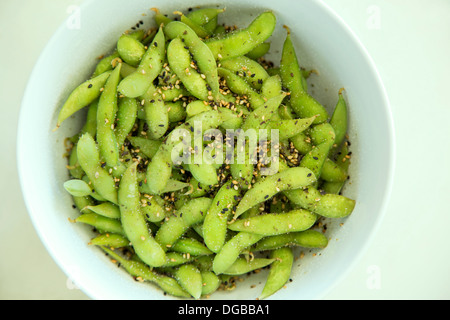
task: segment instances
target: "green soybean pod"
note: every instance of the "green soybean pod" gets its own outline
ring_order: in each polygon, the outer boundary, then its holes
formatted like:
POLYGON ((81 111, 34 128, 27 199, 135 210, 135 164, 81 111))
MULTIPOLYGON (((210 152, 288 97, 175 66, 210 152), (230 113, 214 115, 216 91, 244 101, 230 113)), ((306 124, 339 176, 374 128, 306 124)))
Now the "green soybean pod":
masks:
POLYGON ((114 179, 105 169, 101 167, 100 161, 100 157, 96 142, 87 132, 80 137, 77 147, 77 155, 80 166, 94 186, 94 190, 103 198, 115 204, 118 204, 117 191, 114 179))
POLYGON ((281 94, 283 90, 282 85, 281 77, 278 75, 273 75, 275 76, 270 76, 264 80, 264 81, 261 86, 261 95, 268 99, 272 98, 281 94))
POLYGON ((146 51, 144 46, 139 40, 134 37, 127 34, 123 34, 119 39, 117 43, 117 50, 119 54, 120 58, 128 64, 134 67, 137 67, 142 59, 142 58, 146 51))
MULTIPOLYGON (((348 176, 348 170, 351 160, 347 158, 349 153, 348 144, 344 143, 340 151, 340 153, 336 160, 335 165, 339 167, 344 173, 346 178, 341 181, 324 181, 321 187, 321 189, 327 193, 335 194, 339 194, 344 186, 348 176)), ((324 175, 324 172, 321 174, 324 175)))
POLYGON ((215 196, 206 214, 203 224, 203 236, 205 243, 209 249, 216 253, 219 252, 225 242, 226 238, 228 218, 232 215, 232 210, 240 198, 240 192, 234 188, 234 184, 230 181, 221 187, 215 196))
POLYGON ((269 52, 271 45, 269 42, 263 42, 255 47, 249 52, 245 55, 249 58, 255 60, 257 60, 265 55, 269 52))
POLYGON ((187 298, 191 295, 185 291, 178 283, 176 280, 168 276, 161 275, 154 272, 144 263, 140 261, 132 260, 128 260, 122 257, 113 251, 105 247, 101 247, 103 251, 104 251, 120 264, 120 266, 126 270, 129 274, 137 280, 144 281, 148 281, 154 283, 160 287, 164 291, 171 295, 178 297, 187 298))
POLYGON ((113 69, 112 63, 115 59, 119 58, 119 53, 115 49, 114 52, 101 59, 96 66, 94 73, 92 74, 91 78, 94 78, 104 73, 113 69))
POLYGON ((122 146, 125 142, 126 138, 132 130, 136 120, 138 105, 137 99, 124 97, 124 98, 120 99, 118 103, 118 107, 117 118, 116 120, 117 124, 115 128, 116 138, 118 146, 122 146))
POLYGON ((184 44, 180 38, 174 38, 169 44, 167 51, 167 58, 171 68, 179 78, 185 87, 192 95, 201 100, 208 101, 208 94, 207 83, 200 73, 191 66, 191 61, 189 49, 186 49, 184 44))
POLYGON ((193 177, 192 177, 189 182, 190 186, 190 190, 188 192, 189 197, 193 199, 194 198, 202 197, 203 196, 209 192, 210 192, 212 188, 211 187, 210 185, 204 185, 200 183, 193 177))
POLYGON ((224 25, 217 25, 212 34, 215 38, 219 38, 224 36, 227 32, 227 31, 224 25))
POLYGON ((291 35, 289 29, 283 47, 280 68, 280 72, 283 84, 289 91, 291 94, 290 102, 293 109, 300 118, 308 118, 316 115, 315 124, 322 123, 328 120, 328 114, 325 108, 307 92, 303 85, 303 78, 301 70, 298 63, 298 59, 291 39, 291 35))
POLYGON ((191 256, 211 255, 213 252, 202 243, 200 241, 193 238, 180 238, 172 245, 170 249, 171 251, 181 253, 188 254, 191 256))
POLYGON ((124 62, 122 62, 121 75, 122 78, 126 78, 127 77, 133 73, 136 72, 137 68, 138 67, 134 67, 124 62))
POLYGON ((118 100, 117 93, 117 86, 120 81, 120 74, 121 64, 118 64, 116 68, 112 72, 105 85, 104 90, 101 95, 99 100, 97 114, 97 132, 96 136, 100 153, 109 168, 118 166, 119 160, 119 149, 116 136, 114 130, 114 126, 118 109, 117 100, 118 100))
POLYGON ((215 167, 213 163, 208 163, 204 161, 203 160, 201 164, 191 163, 188 165, 191 173, 196 180, 200 183, 207 185, 214 185, 218 183, 217 174, 216 168, 215 167))
POLYGON ((157 196, 145 197, 147 196, 141 196, 141 203, 144 203, 144 205, 141 205, 141 209, 147 221, 154 222, 154 223, 162 221, 166 216, 164 207, 164 200, 160 198, 157 196))
POLYGON ((167 259, 166 263, 162 266, 159 268, 169 268, 178 266, 193 261, 194 257, 189 256, 188 258, 186 254, 182 254, 177 252, 167 252, 166 255, 167 259))
POLYGON ((279 140, 285 140, 295 136, 309 128, 315 120, 315 116, 310 118, 299 119, 275 120, 269 121, 265 127, 267 129, 279 129, 279 140))
POLYGON ((125 236, 118 234, 110 233, 106 233, 97 236, 92 239, 91 240, 87 245, 104 246, 112 248, 121 248, 129 246, 129 241, 125 236))
POLYGON ((329 158, 327 158, 324 163, 322 168, 321 175, 321 179, 327 182, 334 182, 339 183, 344 182, 346 181, 348 176, 347 171, 346 169, 345 169, 337 163, 329 158))
POLYGON ((300 165, 311 169, 318 178, 321 176, 321 172, 324 164, 334 143, 335 139, 335 135, 333 127, 328 123, 323 123, 313 126, 310 131, 310 134, 312 141, 315 146, 306 154, 304 156, 300 162, 300 165))
POLYGON ((171 102, 166 102, 166 106, 168 111, 169 122, 172 123, 177 123, 186 119, 186 109, 183 105, 183 101, 173 101, 171 102))
POLYGON ((276 194, 283 191, 297 189, 308 186, 317 181, 314 175, 309 169, 300 167, 293 167, 271 176, 267 176, 266 178, 255 183, 251 189, 246 192, 237 207, 234 217, 237 218, 246 211, 258 204, 263 202, 271 198, 276 194))
POLYGON ((238 157, 238 150, 239 146, 235 146, 235 152, 234 154, 235 158, 230 165, 230 172, 233 178, 237 183, 240 188, 245 190, 249 188, 253 179, 254 165, 250 158, 248 142, 241 148, 245 148, 245 157, 242 162, 238 157))
POLYGON ((196 34, 189 26, 179 21, 174 21, 166 25, 164 31, 168 38, 173 39, 178 37, 182 40, 184 44, 192 54, 201 72, 205 75, 205 79, 209 86, 212 94, 213 100, 219 100, 219 80, 216 61, 211 51, 208 47, 196 34))
POLYGON ((92 189, 85 181, 78 179, 72 179, 67 181, 63 183, 63 185, 66 191, 75 197, 83 197, 88 196, 92 194, 92 189))
POLYGON ((74 221, 78 223, 83 223, 89 225, 93 227, 100 232, 113 233, 125 236, 125 233, 121 223, 117 219, 113 219, 102 216, 95 213, 86 212, 76 218, 74 221))
POLYGON ((200 100, 196 100, 191 102, 186 106, 186 109, 187 117, 190 118, 198 114, 203 112, 212 110, 212 107, 208 104, 204 105, 206 104, 202 101, 200 100))
POLYGON ((88 209, 97 214, 113 219, 120 219, 120 210, 118 206, 110 202, 104 202, 97 205, 92 205, 85 207, 88 209))
POLYGON ((211 294, 216 291, 219 287, 221 282, 219 278, 214 272, 210 271, 199 271, 201 272, 202 280, 202 296, 210 295, 211 294))
POLYGON ((245 258, 239 258, 222 274, 229 275, 241 275, 246 274, 253 271, 261 269, 270 265, 273 261, 274 263, 275 259, 259 258, 255 258, 248 260, 245 258))
POLYGON ((142 260, 144 262, 150 266, 157 267, 163 265, 166 261, 165 253, 158 242, 153 237, 150 233, 143 215, 140 208, 140 194, 138 189, 137 176, 137 162, 135 162, 126 169, 120 182, 118 197, 121 216, 121 220, 126 236, 130 241, 136 253, 142 260))
POLYGON ((218 70, 218 74, 226 80, 227 85, 232 92, 243 96, 247 96, 249 100, 252 110, 257 108, 265 103, 265 101, 261 95, 257 91, 252 88, 250 84, 245 81, 242 77, 240 77, 231 71, 227 69, 219 67, 218 70))
POLYGON ((88 109, 85 123, 82 128, 81 131, 69 139, 75 144, 76 144, 80 136, 85 133, 89 133, 90 135, 94 137, 96 136, 97 124, 97 116, 98 100, 100 99, 96 99, 89 105, 88 109))
POLYGON ((340 89, 338 94, 339 98, 332 115, 330 120, 330 124, 333 128, 336 136, 335 141, 335 145, 341 145, 345 138, 348 128, 348 124, 347 105, 343 95, 344 88, 340 89))
POLYGON ((93 213, 93 212, 86 208, 89 206, 95 204, 93 198, 89 196, 85 196, 87 197, 73 197, 72 196, 75 207, 81 212, 84 213, 93 213))
POLYGON ((162 142, 158 140, 154 140, 142 137, 138 137, 130 136, 128 139, 132 145, 133 147, 138 149, 147 157, 151 159, 156 153, 161 145, 162 142))
POLYGON ((262 84, 269 76, 265 68, 260 64, 256 61, 245 56, 241 56, 221 61, 221 67, 225 68, 233 72, 238 74, 255 89, 259 90, 262 86, 262 84))
POLYGON ((224 12, 226 8, 211 8, 207 7, 209 8, 201 8, 190 12, 186 15, 190 20, 198 25, 203 26, 204 26, 209 23, 219 15, 219 14, 224 12))
POLYGON ((257 130, 261 128, 264 128, 266 124, 277 111, 281 103, 287 94, 283 93, 270 99, 266 102, 252 111, 247 117, 242 125, 242 130, 246 131, 246 130, 250 129, 257 130))
POLYGON ((263 238, 263 236, 258 234, 251 233, 245 232, 239 232, 226 242, 218 253, 214 256, 213 265, 213 271, 218 275, 224 273, 238 258, 242 251, 251 246, 263 238))
POLYGON ((184 264, 178 268, 175 272, 175 277, 178 282, 181 286, 185 290, 191 294, 193 298, 198 299, 201 297, 203 284, 202 281, 202 276, 200 270, 191 264, 184 264))
POLYGON ((287 247, 283 247, 272 251, 270 257, 275 260, 271 265, 269 273, 266 282, 259 299, 264 299, 274 294, 286 284, 290 277, 293 264, 294 260, 294 256, 291 248, 287 247))
MULTIPOLYGON (((323 195, 320 191, 311 184, 298 189, 286 190, 282 192, 289 200, 291 202, 299 207, 315 213, 321 216, 331 218, 340 218, 345 217, 352 213, 356 204, 356 201, 340 195, 328 194, 323 195)), ((290 169, 285 162, 281 161, 279 163, 279 169, 280 173, 290 169)))
POLYGON ((317 220, 317 215, 309 211, 301 209, 297 209, 286 213, 268 213, 258 216, 245 219, 239 219, 228 225, 229 229, 234 231, 254 233, 265 236, 270 236, 292 232, 297 232, 306 230, 312 227, 317 220))
POLYGON ((166 219, 161 225, 155 236, 155 238, 161 245, 164 250, 168 250, 188 229, 192 225, 202 222, 210 205, 212 200, 210 198, 202 197, 200 198, 193 199, 185 204, 175 213, 166 219))
POLYGON ((201 25, 198 24, 193 21, 188 17, 185 15, 181 13, 180 20, 183 23, 190 27, 196 34, 199 38, 205 38, 211 35, 211 32, 207 30, 201 25))
POLYGON ((222 60, 244 55, 250 52, 256 47, 267 40, 272 34, 275 28, 276 22, 276 17, 272 12, 268 11, 262 13, 256 18, 251 23, 248 27, 229 34, 224 37, 211 38, 206 40, 206 44, 210 49, 217 60, 222 60))
POLYGON ((157 26, 166 25, 172 21, 174 21, 173 20, 167 17, 158 10, 160 9, 155 8, 151 8, 151 10, 155 12, 155 17, 154 15, 155 22, 157 26))
POLYGON ((101 94, 101 90, 105 84, 109 77, 111 72, 109 71, 101 74, 94 78, 88 80, 83 83, 76 88, 69 96, 62 107, 58 115, 57 124, 57 129, 61 124, 61 123, 78 111, 94 102, 101 94))
POLYGON ((350 215, 353 211, 356 204, 356 201, 340 195, 334 194, 328 194, 322 195, 319 190, 309 185, 306 189, 288 190, 283 193, 291 202, 305 209, 313 212, 321 216, 331 218, 342 218, 350 215))
POLYGON ((325 248, 328 244, 328 240, 326 236, 321 232, 313 229, 309 229, 304 231, 298 232, 292 232, 284 234, 269 236, 262 239, 251 248, 252 252, 264 251, 268 251, 280 248, 286 246, 298 246, 306 248, 325 248))
POLYGON ((147 90, 162 70, 163 61, 165 56, 165 37, 162 28, 160 28, 152 42, 148 48, 135 72, 123 79, 118 86, 118 91, 126 97, 135 98, 142 96, 147 90))
POLYGON ((145 119, 147 124, 149 128, 148 133, 150 139, 157 140, 161 138, 167 131, 169 127, 169 116, 168 109, 161 95, 153 84, 151 84, 146 92, 142 97, 144 104, 143 106, 145 114, 145 119))

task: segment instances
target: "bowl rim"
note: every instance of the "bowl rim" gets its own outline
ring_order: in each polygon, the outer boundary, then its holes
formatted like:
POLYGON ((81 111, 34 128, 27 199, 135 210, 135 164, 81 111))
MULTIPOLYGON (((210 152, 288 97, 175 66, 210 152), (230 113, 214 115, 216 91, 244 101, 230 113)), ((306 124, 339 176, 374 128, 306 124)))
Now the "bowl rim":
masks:
MULTIPOLYGON (((348 275, 367 250, 373 241, 385 217, 393 188, 396 162, 396 150, 395 129, 391 106, 388 94, 378 69, 372 57, 360 39, 340 15, 323 0, 314 0, 331 18, 336 20, 343 30, 357 46, 371 71, 373 72, 383 103, 382 107, 386 116, 389 141, 386 180, 386 185, 381 200, 380 210, 377 215, 376 222, 373 226, 362 244, 360 243, 352 261, 340 276, 336 277, 317 299, 321 299, 348 275)), ((64 263, 58 255, 57 251, 47 238, 43 231, 39 226, 38 215, 27 195, 28 189, 24 173, 27 163, 26 159, 21 156, 21 150, 26 140, 26 133, 23 125, 28 103, 30 93, 32 90, 31 84, 36 80, 38 67, 42 62, 52 46, 64 31, 67 22, 69 18, 66 18, 53 34, 41 52, 33 67, 23 94, 22 99, 16 135, 17 135, 16 155, 17 169, 22 196, 29 216, 33 226, 39 238, 52 259, 65 274, 70 277, 69 271, 64 267, 64 263)), ((98 299, 97 294, 87 285, 81 282, 76 284, 86 295, 92 299, 98 299)), ((91 6, 94 0, 85 0, 79 7, 81 11, 91 6)))

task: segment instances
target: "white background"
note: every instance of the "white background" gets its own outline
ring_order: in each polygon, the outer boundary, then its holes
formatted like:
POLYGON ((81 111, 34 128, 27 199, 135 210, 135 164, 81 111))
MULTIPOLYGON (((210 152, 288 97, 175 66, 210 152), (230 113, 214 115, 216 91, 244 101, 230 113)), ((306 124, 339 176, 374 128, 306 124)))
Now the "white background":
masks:
MULTIPOLYGON (((450 0, 326 0, 325 2, 341 16, 357 35, 373 57, 385 84, 391 101, 396 131, 397 158, 394 188, 390 204, 382 225, 368 250, 348 274, 325 298, 334 299, 450 299, 450 256, 448 231, 450 226, 450 104, 448 96, 450 89, 450 0)), ((89 299, 81 291, 75 288, 47 253, 33 228, 24 205, 17 175, 15 143, 18 117, 22 96, 30 73, 41 51, 58 26, 67 18, 69 5, 79 5, 83 0, 0 0, 0 7, 0 167, 3 171, 0 182, 0 299, 89 299)))

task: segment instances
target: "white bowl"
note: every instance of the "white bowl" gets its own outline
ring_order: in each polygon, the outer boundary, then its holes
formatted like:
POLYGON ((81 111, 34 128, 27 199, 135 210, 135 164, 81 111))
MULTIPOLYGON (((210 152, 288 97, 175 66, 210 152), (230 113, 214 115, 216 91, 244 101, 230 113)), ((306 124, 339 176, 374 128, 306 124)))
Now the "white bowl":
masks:
MULTIPOLYGON (((286 33, 282 26, 289 25, 302 67, 317 69, 321 73, 311 77, 313 95, 331 110, 336 103, 338 89, 345 86, 350 112, 350 138, 353 155, 349 181, 344 194, 357 201, 354 212, 347 218, 328 223, 329 246, 314 257, 310 254, 295 262, 290 283, 270 299, 319 299, 346 274, 367 247, 382 219, 391 190, 394 166, 394 132, 388 99, 378 72, 368 53, 345 23, 321 1, 287 1, 249 0, 244 4, 240 1, 197 0, 188 4, 184 1, 144 0, 127 1, 91 0, 80 7, 80 14, 60 27, 41 55, 30 78, 21 109, 17 147, 19 172, 25 201, 32 221, 41 239, 55 261, 80 289, 93 299, 173 299, 151 284, 134 282, 126 272, 112 264, 100 249, 86 245, 92 236, 91 229, 85 225, 69 223, 68 218, 74 218, 79 214, 72 206, 71 198, 64 190, 63 183, 68 177, 64 152, 64 139, 80 130, 84 112, 80 112, 66 122, 54 133, 58 111, 70 92, 79 84, 89 77, 96 63, 96 57, 109 51, 123 31, 130 28, 140 20, 146 21, 144 27, 149 27, 153 21, 152 7, 157 7, 164 13, 171 13, 175 10, 186 10, 189 6, 217 4, 228 8, 221 21, 245 27, 260 12, 271 8, 277 16, 278 24, 273 36, 270 57, 277 64, 286 33), (78 16, 81 24, 77 25, 78 16)), ((255 299, 262 290, 265 273, 248 278, 232 292, 216 292, 211 298, 226 299, 255 299)))

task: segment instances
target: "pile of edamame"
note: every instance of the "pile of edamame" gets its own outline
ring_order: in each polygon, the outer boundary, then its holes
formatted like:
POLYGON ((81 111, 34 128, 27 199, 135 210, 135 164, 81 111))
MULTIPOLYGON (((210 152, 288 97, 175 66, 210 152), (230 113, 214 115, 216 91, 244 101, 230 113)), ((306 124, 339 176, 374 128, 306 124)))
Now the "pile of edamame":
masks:
MULTIPOLYGON (((323 231, 316 227, 323 218, 343 218, 352 213, 356 202, 340 194, 347 179, 351 153, 347 139, 347 106, 341 89, 332 115, 308 92, 307 80, 312 72, 300 66, 288 26, 279 67, 264 59, 271 46, 270 39, 276 25, 276 17, 271 11, 263 12, 243 29, 218 23, 222 8, 201 8, 178 13, 172 18, 153 8, 156 27, 145 31, 139 28, 123 33, 119 38, 113 52, 99 61, 91 77, 73 90, 60 110, 57 127, 79 110, 87 108, 86 121, 80 132, 69 139, 72 143, 69 158, 70 179, 64 184, 80 213, 74 221, 94 227, 95 237, 88 243, 101 249, 138 281, 154 283, 166 293, 178 297, 200 299, 222 289, 231 289, 234 278, 267 268, 267 280, 258 299, 268 298, 282 288, 289 280, 294 262, 294 247, 324 249, 329 242, 323 231), (249 145, 243 145, 245 161, 239 163, 228 158, 222 163, 179 163, 172 157, 180 141, 177 132, 193 132, 197 123, 201 123, 200 135, 209 131, 277 129, 279 141, 268 140, 277 153, 278 170, 270 175, 263 175, 261 170, 267 163, 249 161, 249 145)), ((207 146, 212 142, 201 136, 200 144, 207 146)), ((230 140, 214 149, 229 148, 230 140)), ((230 153, 233 160, 239 147, 230 153)))

